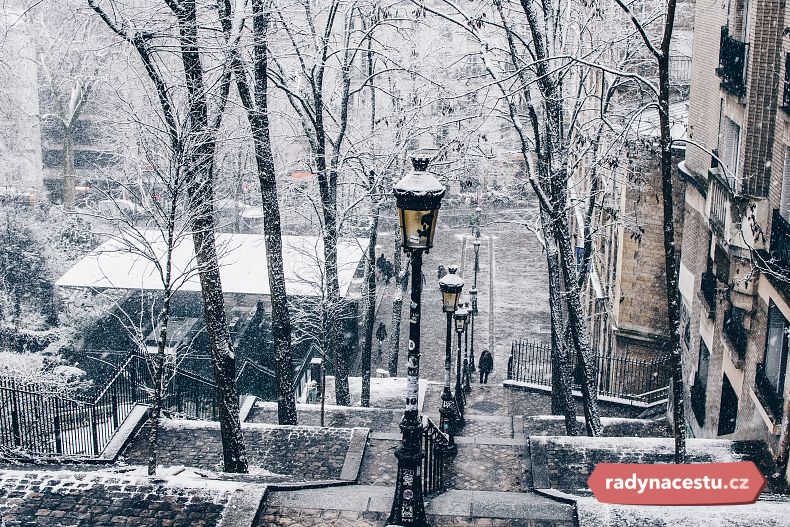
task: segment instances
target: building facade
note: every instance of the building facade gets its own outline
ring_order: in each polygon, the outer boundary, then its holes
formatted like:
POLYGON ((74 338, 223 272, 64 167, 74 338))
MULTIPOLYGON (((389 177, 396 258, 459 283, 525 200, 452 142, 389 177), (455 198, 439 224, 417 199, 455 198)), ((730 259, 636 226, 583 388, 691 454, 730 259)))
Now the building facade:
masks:
POLYGON ((717 4, 699 4, 696 9, 687 155, 677 172, 686 182, 679 288, 682 301, 684 364, 689 431, 696 437, 752 438, 765 440, 775 455, 781 456, 783 437, 787 435, 788 411, 787 353, 790 322, 790 250, 790 99, 787 68, 790 39, 782 32, 790 19, 790 9, 777 0, 732 0, 717 4))

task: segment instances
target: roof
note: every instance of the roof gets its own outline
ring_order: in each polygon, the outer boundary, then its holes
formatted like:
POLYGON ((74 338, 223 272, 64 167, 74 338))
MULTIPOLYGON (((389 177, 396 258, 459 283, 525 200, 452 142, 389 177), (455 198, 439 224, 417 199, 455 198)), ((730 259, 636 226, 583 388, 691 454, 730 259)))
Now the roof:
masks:
MULTIPOLYGON (((163 290, 162 282, 157 274, 154 263, 142 254, 154 254, 163 263, 166 245, 158 231, 142 231, 145 239, 133 240, 131 236, 116 237, 106 242, 79 261, 56 282, 56 286, 63 287, 163 290)), ((256 295, 270 295, 264 235, 219 233, 216 235, 223 292, 256 295)), ((320 277, 323 272, 323 242, 318 236, 283 236, 283 256, 287 294, 295 296, 320 296, 320 277)), ((338 272, 342 296, 347 295, 353 276, 367 249, 367 238, 340 238, 338 242, 338 272)), ((174 276, 188 277, 179 291, 200 291, 200 282, 195 272, 193 247, 191 236, 178 241, 173 253, 174 276)))
MULTIPOLYGON (((669 108, 670 126, 671 137, 675 140, 686 138, 688 119, 688 100, 683 100, 677 102, 671 103, 669 108)), ((633 122, 632 126, 640 136, 659 137, 660 133, 658 108, 651 106, 640 113, 633 122)))

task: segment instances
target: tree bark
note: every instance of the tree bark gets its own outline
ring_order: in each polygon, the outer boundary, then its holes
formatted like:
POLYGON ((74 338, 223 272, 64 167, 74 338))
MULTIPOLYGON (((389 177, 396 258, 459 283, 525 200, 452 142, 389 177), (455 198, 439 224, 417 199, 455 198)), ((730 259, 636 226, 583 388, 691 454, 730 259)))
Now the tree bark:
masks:
POLYGON ((73 133, 71 124, 63 127, 64 138, 63 143, 64 156, 63 175, 63 205, 65 210, 70 211, 74 209, 75 205, 75 196, 76 190, 75 185, 74 162, 74 156, 73 133))
POLYGON ((188 144, 186 173, 188 194, 195 209, 190 216, 194 248, 200 281, 206 327, 211 347, 218 411, 223 447, 224 471, 242 473, 247 472, 247 460, 239 418, 239 403, 235 380, 235 356, 230 339, 226 318, 214 232, 213 187, 213 162, 215 147, 215 138, 209 129, 208 112, 201 59, 199 53, 196 9, 195 0, 182 0, 178 14, 180 54, 185 74, 189 108, 189 139, 194 142, 188 144))
POLYGON ((388 369, 390 377, 396 377, 398 374, 398 362, 403 299, 408 281, 406 277, 401 277, 402 269, 400 234, 399 227, 396 227, 395 234, 395 249, 393 263, 395 278, 395 289, 393 301, 390 328, 390 348, 388 369))
POLYGON ((371 195, 371 216, 368 251, 366 265, 366 306, 363 326, 362 371, 362 385, 361 406, 366 407, 370 406, 371 359, 373 335, 375 319, 376 297, 376 272, 375 265, 378 222, 378 201, 375 195, 375 174, 371 171, 368 178, 368 188, 371 195))

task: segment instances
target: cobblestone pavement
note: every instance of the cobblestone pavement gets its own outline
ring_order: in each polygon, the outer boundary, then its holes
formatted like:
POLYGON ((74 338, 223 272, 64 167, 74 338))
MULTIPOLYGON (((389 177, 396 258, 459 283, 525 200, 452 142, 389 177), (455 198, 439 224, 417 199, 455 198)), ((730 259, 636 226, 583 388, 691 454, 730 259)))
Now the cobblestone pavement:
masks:
POLYGON ((153 527, 194 527, 218 525, 224 510, 237 488, 226 482, 213 484, 210 488, 205 488, 205 482, 199 482, 204 488, 190 487, 180 480, 178 484, 170 484, 166 480, 65 471, 38 472, 32 471, 1 471, 0 476, 0 514, 7 527, 73 527, 82 526, 99 527, 123 525, 149 525, 153 527))
MULTIPOLYGON (((281 507, 269 507, 263 512, 257 527, 272 526, 327 527, 383 527, 389 513, 375 512, 339 511, 312 509, 301 509, 281 507)), ((571 526, 575 524, 571 521, 540 521, 509 519, 497 519, 428 515, 428 523, 435 527, 548 527, 571 526)))
MULTIPOLYGON (((324 423, 326 427, 348 428, 357 427, 364 427, 379 432, 395 432, 399 431, 398 424, 402 415, 402 410, 375 408, 331 407, 325 408, 325 418, 324 423)), ((248 416, 246 422, 257 423, 277 424, 278 420, 276 403, 257 403, 248 416)), ((298 420, 299 426, 320 426, 320 405, 297 405, 298 420)))
POLYGON ((523 448, 517 446, 501 445, 478 445, 458 444, 458 454, 451 462, 448 470, 449 476, 448 488, 463 490, 485 490, 505 492, 518 492, 527 490, 526 485, 522 484, 523 472, 521 462, 523 448))
POLYGON ((497 420, 483 419, 467 414, 464 427, 458 437, 471 437, 480 436, 502 438, 513 438, 513 426, 512 419, 507 417, 502 417, 497 420))
MULTIPOLYGON (((352 430, 337 428, 333 429, 308 427, 274 427, 266 425, 252 425, 244 424, 243 430, 251 474, 258 476, 260 480, 277 481, 301 481, 339 479, 349 446, 352 430)), ((159 435, 160 447, 159 462, 161 466, 183 465, 213 471, 221 471, 222 451, 219 424, 199 421, 163 420, 159 435)), ((143 430, 135 438, 124 454, 126 463, 144 465, 147 461, 147 430, 143 430)))

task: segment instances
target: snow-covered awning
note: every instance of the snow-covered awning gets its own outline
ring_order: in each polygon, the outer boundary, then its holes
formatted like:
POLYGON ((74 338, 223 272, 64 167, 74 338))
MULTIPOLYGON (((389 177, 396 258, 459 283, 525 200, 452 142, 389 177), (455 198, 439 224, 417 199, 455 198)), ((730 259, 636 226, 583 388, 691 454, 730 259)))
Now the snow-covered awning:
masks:
MULTIPOLYGON (((163 290, 163 285, 152 259, 142 256, 152 254, 164 264, 166 244, 157 231, 143 231, 144 238, 136 239, 130 235, 109 240, 78 262, 56 282, 56 286, 72 288, 163 290)), ((270 295, 264 235, 219 233, 216 235, 223 292, 257 295, 270 295)), ((287 294, 295 296, 320 296, 323 267, 323 242, 318 236, 283 236, 283 254, 287 294)), ((368 240, 364 238, 343 238, 338 241, 338 270, 341 294, 346 296, 355 272, 367 250, 368 240)), ((174 277, 188 277, 179 291, 200 291, 200 283, 195 271, 193 244, 190 235, 178 241, 173 252, 174 277)))

